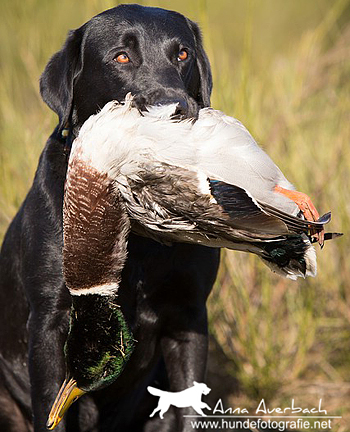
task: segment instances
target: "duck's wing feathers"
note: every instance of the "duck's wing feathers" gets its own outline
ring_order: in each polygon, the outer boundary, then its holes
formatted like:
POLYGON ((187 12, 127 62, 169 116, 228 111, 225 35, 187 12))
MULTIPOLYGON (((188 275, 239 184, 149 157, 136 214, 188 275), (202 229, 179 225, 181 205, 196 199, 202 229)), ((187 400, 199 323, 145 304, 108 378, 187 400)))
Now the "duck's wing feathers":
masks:
POLYGON ((238 243, 274 239, 291 233, 302 232, 307 232, 308 226, 303 220, 289 216, 284 219, 284 213, 279 216, 270 214, 246 191, 242 188, 219 181, 208 179, 205 174, 195 170, 153 161, 139 167, 138 178, 119 177, 116 183, 125 201, 127 210, 132 219, 145 230, 149 233, 155 233, 169 240, 198 242, 211 246, 235 248, 234 243, 238 243))

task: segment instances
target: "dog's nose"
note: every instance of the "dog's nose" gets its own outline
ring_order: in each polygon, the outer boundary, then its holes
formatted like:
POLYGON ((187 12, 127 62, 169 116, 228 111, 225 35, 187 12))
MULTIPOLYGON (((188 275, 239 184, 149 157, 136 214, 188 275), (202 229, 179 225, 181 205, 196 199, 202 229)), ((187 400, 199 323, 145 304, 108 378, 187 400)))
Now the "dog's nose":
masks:
POLYGON ((189 108, 188 104, 186 100, 181 98, 180 99, 176 98, 168 98, 166 99, 158 100, 157 105, 168 105, 173 104, 175 105, 175 109, 173 115, 173 117, 180 118, 186 118, 188 114, 189 108))
POLYGON ((135 95, 132 102, 132 106, 136 108, 141 111, 145 111, 146 109, 147 102, 145 97, 142 96, 138 94, 136 95, 135 95))
POLYGON ((182 99, 178 102, 174 115, 176 116, 183 117, 187 117, 188 111, 188 104, 186 100, 182 99))
POLYGON ((178 95, 160 96, 156 93, 146 94, 147 95, 139 94, 135 94, 132 105, 141 111, 145 111, 147 108, 147 106, 158 105, 156 106, 165 105, 174 105, 174 111, 171 116, 178 119, 193 118, 197 118, 198 114, 198 106, 194 100, 193 101, 189 98, 183 97, 178 95))

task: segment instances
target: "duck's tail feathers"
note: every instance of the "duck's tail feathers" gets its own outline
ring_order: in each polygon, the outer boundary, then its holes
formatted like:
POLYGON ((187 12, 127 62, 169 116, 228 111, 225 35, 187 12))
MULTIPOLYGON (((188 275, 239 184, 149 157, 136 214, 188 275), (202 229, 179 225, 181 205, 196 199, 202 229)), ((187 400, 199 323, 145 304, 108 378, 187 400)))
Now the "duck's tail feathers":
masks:
POLYGON ((316 252, 310 241, 306 235, 297 235, 284 240, 268 242, 261 245, 262 253, 260 256, 267 266, 274 272, 286 277, 294 280, 298 277, 305 277, 310 276, 315 277, 317 273, 317 269, 316 252))

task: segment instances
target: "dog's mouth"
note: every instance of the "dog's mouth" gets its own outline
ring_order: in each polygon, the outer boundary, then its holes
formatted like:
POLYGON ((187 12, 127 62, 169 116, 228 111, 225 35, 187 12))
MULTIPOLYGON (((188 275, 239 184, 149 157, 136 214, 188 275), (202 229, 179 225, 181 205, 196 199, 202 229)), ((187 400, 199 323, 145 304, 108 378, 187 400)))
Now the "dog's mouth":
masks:
POLYGON ((138 95, 134 95, 132 102, 132 106, 138 109, 141 113, 151 111, 153 116, 163 118, 170 118, 173 120, 183 120, 190 119, 197 120, 199 108, 194 100, 192 100, 180 97, 172 97, 155 100, 145 98, 145 97, 138 95))
POLYGON ((76 381, 73 379, 66 379, 63 383, 52 407, 47 421, 46 426, 48 430, 52 430, 58 425, 69 408, 78 398, 82 396, 85 392, 78 387, 76 381))
POLYGON ((154 117, 154 118, 162 120, 170 119, 173 120, 180 121, 185 119, 178 111, 178 104, 176 103, 170 103, 172 104, 162 105, 164 104, 159 104, 152 106, 147 106, 143 111, 139 111, 142 113, 140 114, 147 112, 148 116, 154 117))

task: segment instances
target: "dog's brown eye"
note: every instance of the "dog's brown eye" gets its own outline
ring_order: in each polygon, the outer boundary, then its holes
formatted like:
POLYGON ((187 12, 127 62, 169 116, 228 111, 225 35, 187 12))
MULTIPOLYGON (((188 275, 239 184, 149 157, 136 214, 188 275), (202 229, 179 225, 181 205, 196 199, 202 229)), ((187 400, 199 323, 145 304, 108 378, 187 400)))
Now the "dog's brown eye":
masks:
POLYGON ((179 62, 182 61, 186 60, 188 57, 188 52, 185 50, 183 49, 179 51, 177 59, 179 62))
POLYGON ((124 53, 120 53, 114 60, 119 63, 124 64, 129 63, 130 61, 129 57, 124 53))

